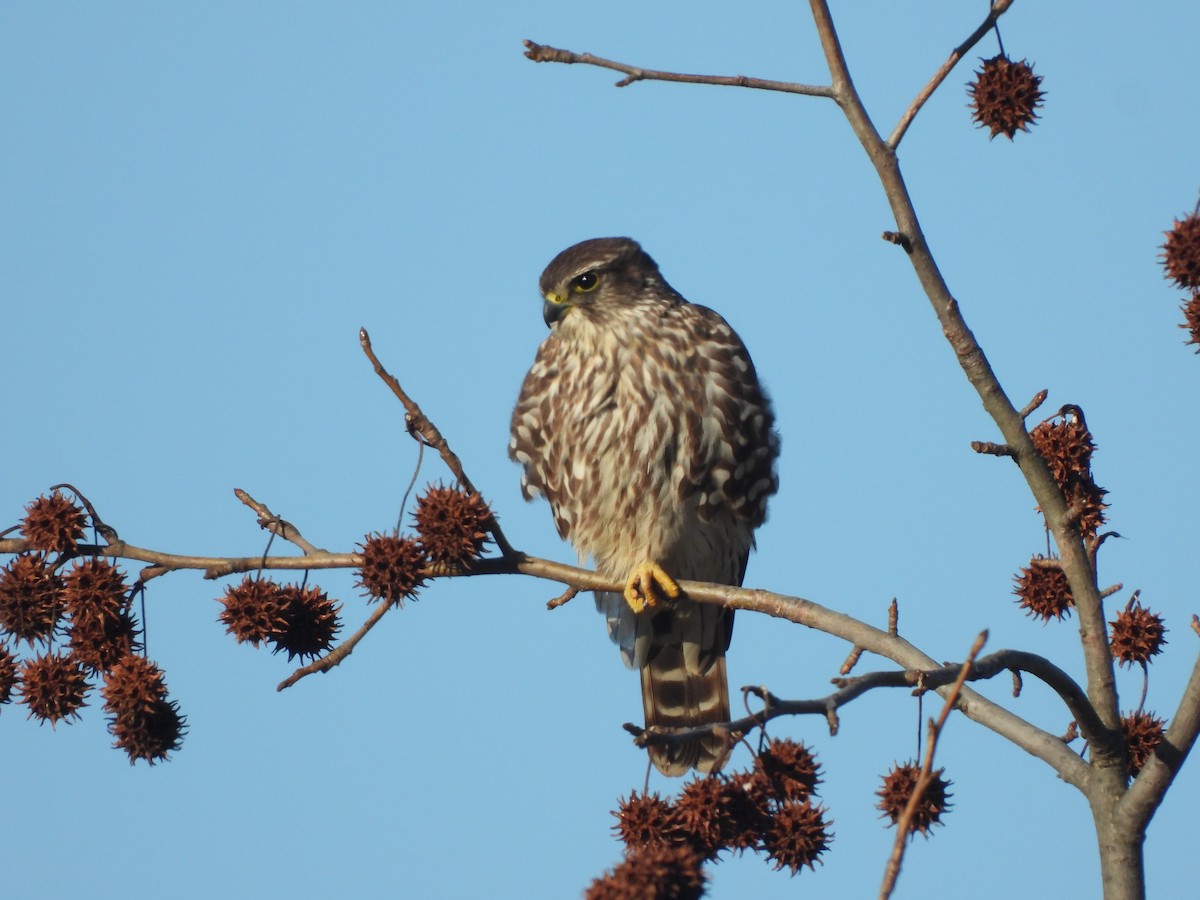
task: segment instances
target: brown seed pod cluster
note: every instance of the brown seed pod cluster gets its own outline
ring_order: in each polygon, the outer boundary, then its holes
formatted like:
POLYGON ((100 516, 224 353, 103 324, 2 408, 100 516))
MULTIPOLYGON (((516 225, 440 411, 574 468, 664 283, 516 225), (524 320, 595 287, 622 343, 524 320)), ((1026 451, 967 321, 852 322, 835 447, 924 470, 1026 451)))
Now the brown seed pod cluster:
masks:
POLYGON ((1185 320, 1180 327, 1185 328, 1189 333, 1189 338, 1184 344, 1198 344, 1197 353, 1200 353, 1200 290, 1195 290, 1188 302, 1181 307, 1185 320))
POLYGON ((19 677, 17 667, 17 658, 4 646, 0 644, 0 704, 5 704, 11 702, 14 690, 19 685, 19 677))
POLYGON ((83 511, 57 490, 47 496, 40 496, 26 506, 26 514, 21 523, 21 531, 31 549, 46 553, 73 554, 84 535, 88 518, 83 511))
POLYGON ((22 699, 29 710, 29 716, 55 725, 62 720, 72 721, 78 718, 78 710, 85 705, 85 697, 90 687, 82 667, 69 654, 49 653, 23 662, 20 673, 22 699))
POLYGON ((593 882, 584 893, 585 900, 697 900, 705 893, 705 879, 700 858, 684 844, 657 844, 641 848, 629 854, 622 862, 593 882))
POLYGON ((127 752, 131 765, 141 758, 151 765, 167 759, 169 754, 179 749, 185 729, 185 719, 179 712, 178 704, 168 699, 163 673, 156 664, 138 655, 127 655, 114 664, 107 674, 101 691, 105 710, 110 715, 108 729, 115 739, 114 746, 127 752))
POLYGON ((1012 141, 1018 130, 1027 132, 1037 119, 1037 109, 1042 106, 1045 94, 1040 88, 1042 77, 1034 74, 1032 65, 1026 61, 1014 62, 1005 55, 1001 54, 982 61, 982 66, 968 88, 974 120, 978 126, 989 128, 991 139, 1002 133, 1012 141))
POLYGON ((424 550, 416 540, 394 534, 368 534, 361 545, 362 563, 359 570, 358 585, 364 588, 371 600, 382 600, 390 604, 399 605, 406 599, 416 599, 416 592, 424 582, 423 572, 428 561, 424 550))
POLYGON ((1195 291, 1200 289, 1200 214, 1194 213, 1182 219, 1175 219, 1172 229, 1167 232, 1162 254, 1165 276, 1182 289, 1195 291))
POLYGON ((1095 448, 1095 443, 1077 407, 1064 407, 1057 418, 1039 424, 1030 431, 1030 436, 1038 452, 1045 460, 1069 504, 1078 511, 1079 528, 1085 537, 1094 537, 1106 519, 1104 512, 1108 505, 1104 501, 1107 491, 1095 484, 1091 471, 1091 461, 1095 448))
POLYGON ((78 561, 64 577, 62 599, 71 623, 67 631, 72 654, 88 671, 99 673, 106 671, 121 658, 135 651, 137 627, 131 612, 129 588, 121 571, 107 560, 99 557, 78 561))
POLYGON ((239 642, 248 642, 256 647, 265 642, 273 644, 273 652, 287 652, 289 661, 296 657, 312 658, 330 649, 341 626, 339 614, 340 606, 317 587, 304 587, 296 585, 280 585, 269 579, 257 579, 247 576, 237 585, 229 587, 219 601, 224 606, 218 618, 239 642))
POLYGON ((285 626, 278 584, 273 581, 245 576, 239 584, 228 587, 225 594, 219 600, 223 607, 218 619, 239 643, 247 642, 257 647, 285 626))
POLYGON ((1151 657, 1160 653, 1165 642, 1165 629, 1162 617, 1145 608, 1135 596, 1110 624, 1110 645, 1113 656, 1120 665, 1132 665, 1136 663, 1146 667, 1151 657))
POLYGON ((1152 713, 1139 710, 1122 717, 1121 725, 1127 749, 1129 771, 1130 777, 1135 777, 1149 760, 1163 739, 1165 721, 1157 717, 1152 713))
POLYGON ((626 846, 627 864, 647 850, 664 847, 684 847, 701 861, 714 861, 721 851, 740 852, 751 850, 764 853, 777 868, 789 867, 794 875, 805 866, 812 868, 832 840, 825 808, 816 804, 812 795, 819 780, 819 766, 813 754, 803 745, 787 739, 770 740, 756 759, 753 769, 728 775, 711 775, 688 782, 674 802, 654 794, 632 793, 614 812, 617 822, 613 830, 626 846))
POLYGON ((491 510, 478 494, 468 493, 457 486, 445 487, 439 485, 429 487, 424 495, 418 499, 415 515, 415 524, 419 537, 419 543, 432 564, 461 567, 480 555, 488 536, 488 527, 492 520, 491 510))
POLYGON ((290 662, 293 658, 311 659, 329 650, 341 626, 339 615, 340 606, 317 587, 306 587, 287 585, 281 588, 283 626, 270 637, 275 646, 273 652, 285 651, 290 662))
POLYGON ((1189 332, 1189 339, 1184 343, 1200 345, 1200 206, 1197 210, 1181 219, 1175 219, 1172 230, 1165 232, 1166 241, 1162 247, 1162 258, 1165 276, 1177 286, 1191 292, 1191 298, 1183 304, 1184 323, 1180 325, 1189 332))
POLYGON ((1056 566, 1038 565, 1040 557, 1035 557, 1029 566, 1022 568, 1015 578, 1016 586, 1014 590, 1020 606, 1031 616, 1047 621, 1051 619, 1060 620, 1069 614, 1075 603, 1066 576, 1062 570, 1056 566))
POLYGON ((30 550, 17 554, 0 571, 0 703, 9 702, 17 692, 33 718, 53 724, 76 721, 96 675, 104 676, 104 709, 111 714, 108 728, 133 762, 141 758, 153 763, 179 747, 183 731, 183 719, 176 704, 167 700, 161 670, 137 655, 139 626, 133 614, 130 587, 121 569, 102 556, 77 558, 88 516, 58 491, 28 503, 21 527, 30 550), (10 638, 30 644, 49 644, 51 651, 21 661, 6 645, 10 638), (58 569, 69 561, 71 567, 61 576, 58 569))
MULTIPOLYGON (((877 805, 884 817, 890 819, 892 826, 898 823, 918 784, 921 768, 914 760, 902 764, 898 763, 883 777, 882 787, 876 794, 881 798, 877 805)), ((910 833, 919 832, 927 838, 933 825, 943 824, 940 817, 950 808, 948 787, 952 784, 943 777, 944 769, 938 769, 915 806, 910 826, 910 833)))
POLYGON ((0 628, 17 639, 28 643, 47 642, 54 636, 62 611, 62 581, 42 553, 23 553, 14 557, 0 572, 0 628))

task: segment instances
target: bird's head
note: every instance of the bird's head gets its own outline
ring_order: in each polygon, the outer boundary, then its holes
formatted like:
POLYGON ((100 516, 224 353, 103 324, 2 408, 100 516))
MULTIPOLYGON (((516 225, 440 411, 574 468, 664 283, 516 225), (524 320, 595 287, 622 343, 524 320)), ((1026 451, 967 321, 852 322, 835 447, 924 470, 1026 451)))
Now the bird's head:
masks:
POLYGON ((598 313, 641 297, 649 286, 663 284, 657 265, 635 240, 619 237, 591 239, 570 247, 558 254, 546 268, 540 279, 540 287, 544 300, 544 318, 548 326, 553 326, 574 310, 590 310, 598 313))

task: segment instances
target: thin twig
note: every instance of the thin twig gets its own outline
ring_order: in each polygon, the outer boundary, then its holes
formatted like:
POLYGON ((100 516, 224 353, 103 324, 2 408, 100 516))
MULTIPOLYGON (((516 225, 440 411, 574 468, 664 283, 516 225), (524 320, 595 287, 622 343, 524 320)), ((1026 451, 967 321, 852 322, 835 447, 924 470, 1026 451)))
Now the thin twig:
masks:
POLYGON ((964 42, 957 46, 931 79, 921 90, 900 119, 887 142, 887 146, 894 151, 898 146, 915 117, 919 111, 966 53, 994 26, 999 17, 1005 13, 1014 0, 994 0, 988 15, 983 22, 964 42))
POLYGON ((266 505, 258 501, 241 488, 234 488, 235 496, 243 503, 256 512, 260 527, 294 544, 307 554, 317 554, 326 552, 306 540, 295 526, 273 514, 266 505))
POLYGON ((568 586, 564 592, 556 597, 547 602, 547 609, 552 610, 564 605, 572 600, 579 593, 579 589, 573 586, 568 586))
POLYGON ((622 72, 626 77, 616 83, 616 87, 624 87, 638 81, 649 80, 683 83, 739 87, 829 98, 832 94, 832 87, 770 80, 744 76, 719 76, 676 73, 642 68, 595 56, 589 53, 580 53, 538 44, 530 40, 524 40, 525 56, 535 62, 550 62, 566 64, 584 64, 622 72))
POLYGON ((323 656, 296 670, 277 686, 277 691, 283 691, 310 674, 327 672, 352 653, 357 645, 394 605, 389 603, 381 603, 364 622, 354 634, 323 656))
POLYGON ((936 722, 930 723, 925 756, 917 782, 896 825, 897 832, 891 856, 887 864, 880 894, 881 900, 889 898, 894 890, 910 835, 915 811, 923 796, 935 777, 932 768, 935 751, 943 729, 950 713, 957 703, 964 684, 971 672, 973 662, 987 640, 988 633, 986 629, 977 637, 957 678, 946 696, 942 711, 936 722))
MULTIPOLYGON (((440 431, 424 413, 418 405, 403 389, 396 378, 387 371, 374 352, 368 332, 364 327, 359 332, 362 349, 372 364, 376 373, 389 387, 406 409, 406 423, 410 433, 417 435, 429 446, 437 451, 462 488, 470 494, 480 493, 467 475, 458 456, 454 453, 440 431)), ((494 515, 487 527, 501 552, 506 557, 520 555, 507 540, 494 515)))

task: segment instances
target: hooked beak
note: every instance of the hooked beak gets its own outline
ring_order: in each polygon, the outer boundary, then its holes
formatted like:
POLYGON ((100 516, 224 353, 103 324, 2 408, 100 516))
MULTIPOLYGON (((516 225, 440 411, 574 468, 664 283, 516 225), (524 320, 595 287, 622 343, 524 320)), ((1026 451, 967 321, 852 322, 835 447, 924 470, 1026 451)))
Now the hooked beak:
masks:
POLYGON ((555 293, 547 293, 544 298, 543 311, 543 316, 547 326, 549 327, 562 318, 571 308, 567 301, 567 298, 555 293))

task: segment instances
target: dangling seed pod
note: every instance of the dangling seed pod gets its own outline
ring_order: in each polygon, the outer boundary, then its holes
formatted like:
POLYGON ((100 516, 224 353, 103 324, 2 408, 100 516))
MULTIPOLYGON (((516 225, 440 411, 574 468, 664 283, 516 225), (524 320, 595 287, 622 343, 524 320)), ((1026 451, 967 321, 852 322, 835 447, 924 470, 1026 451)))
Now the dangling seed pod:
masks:
POLYGON ((478 494, 469 494, 457 487, 431 486, 425 495, 419 498, 415 515, 415 522, 421 546, 432 563, 457 567, 465 565, 480 554, 487 539, 487 527, 492 518, 491 510, 478 494))
POLYGON ((789 868, 794 877, 805 865, 812 869, 833 838, 825 817, 826 809, 808 800, 802 802, 790 801, 780 804, 774 813, 772 820, 763 836, 763 843, 770 861, 774 862, 776 869, 789 868))
MULTIPOLYGON (((881 798, 877 806, 893 825, 898 823, 917 785, 921 769, 915 762, 911 761, 902 764, 897 764, 883 777, 883 785, 876 794, 881 798)), ((911 821, 911 832, 919 832, 927 838, 933 825, 943 824, 940 817, 950 808, 948 789, 951 783, 943 778, 944 769, 939 769, 917 803, 911 821)))
POLYGON ((41 641, 47 641, 52 637, 59 622, 63 604, 61 597, 63 582, 40 553, 24 553, 16 556, 0 572, 0 627, 16 638, 32 644, 41 641))
POLYGON ((1035 557, 1030 566, 1022 568, 1015 578, 1016 585, 1014 592, 1019 599, 1019 605, 1032 616, 1048 621, 1052 618, 1059 620, 1069 614, 1074 605, 1073 597, 1066 576, 1060 568, 1035 564, 1041 557, 1035 557))
POLYGON ((362 561, 357 584, 365 589, 372 600, 383 600, 388 603, 399 605, 406 599, 415 599, 417 589, 422 585, 424 580, 422 572, 427 563, 426 555, 416 541, 394 534, 368 534, 361 545, 362 551, 362 561))
POLYGON ((1182 288, 1195 291, 1200 288, 1200 214, 1193 213, 1182 219, 1175 219, 1172 230, 1167 232, 1162 254, 1165 276, 1182 288))
POLYGON ((21 524, 21 531, 29 545, 33 549, 49 553, 74 553, 78 543, 84 536, 87 518, 83 511, 59 492, 55 491, 49 496, 39 496, 26 507, 26 514, 21 524))
POLYGON ((1130 777, 1135 777, 1148 761, 1163 739, 1165 721, 1157 717, 1152 712, 1136 711, 1122 717, 1121 725, 1127 748, 1130 777))
POLYGON ((1012 140, 1018 130, 1027 132, 1037 119, 1037 109, 1042 106, 1045 93, 1039 89, 1043 77, 1034 74, 1032 65, 1025 60, 1015 63, 1002 54, 983 61, 982 67, 968 87, 974 119, 979 126, 990 129, 990 138, 1003 134, 1012 140))
POLYGON ((1109 623, 1111 652, 1120 665, 1147 664, 1151 657, 1159 653, 1166 642, 1162 617, 1143 607, 1135 598, 1125 609, 1118 613, 1116 619, 1109 623))

